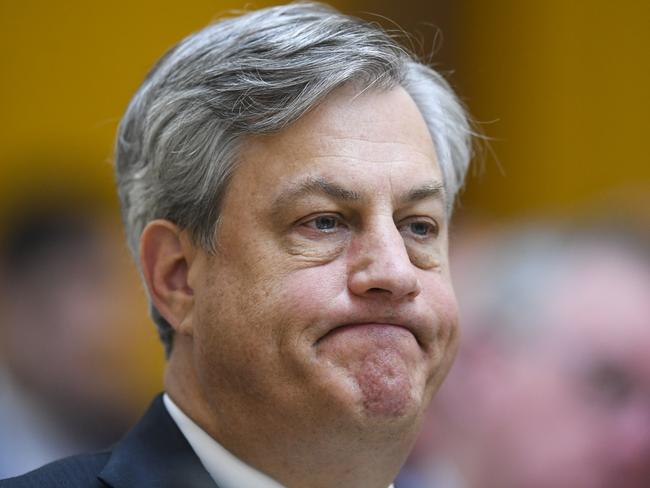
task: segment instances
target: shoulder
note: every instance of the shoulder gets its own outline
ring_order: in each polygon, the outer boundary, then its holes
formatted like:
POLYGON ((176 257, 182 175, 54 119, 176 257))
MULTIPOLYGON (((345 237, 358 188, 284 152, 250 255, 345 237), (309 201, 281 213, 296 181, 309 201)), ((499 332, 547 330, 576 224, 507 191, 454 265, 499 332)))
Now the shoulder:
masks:
POLYGON ((216 485, 167 411, 163 403, 162 395, 159 395, 141 419, 111 451, 75 456, 52 463, 22 476, 0 481, 0 488, 135 488, 202 488, 206 487, 215 488, 216 485))
POLYGON ((75 456, 59 460, 20 476, 0 481, 0 488, 33 488, 40 487, 47 488, 51 487, 82 488, 107 487, 97 477, 107 462, 110 456, 110 451, 100 452, 100 453, 75 456))

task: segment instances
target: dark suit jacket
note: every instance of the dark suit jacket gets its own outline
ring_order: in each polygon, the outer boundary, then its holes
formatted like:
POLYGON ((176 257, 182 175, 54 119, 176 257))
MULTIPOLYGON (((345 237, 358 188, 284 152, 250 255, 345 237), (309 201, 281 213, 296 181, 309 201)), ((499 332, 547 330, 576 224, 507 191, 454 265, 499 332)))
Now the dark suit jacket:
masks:
POLYGON ((48 488, 52 487, 79 488, 218 488, 202 465, 185 438, 169 415, 160 394, 153 402, 144 416, 139 422, 112 450, 98 453, 76 456, 57 461, 21 476, 0 481, 0 488, 48 488))

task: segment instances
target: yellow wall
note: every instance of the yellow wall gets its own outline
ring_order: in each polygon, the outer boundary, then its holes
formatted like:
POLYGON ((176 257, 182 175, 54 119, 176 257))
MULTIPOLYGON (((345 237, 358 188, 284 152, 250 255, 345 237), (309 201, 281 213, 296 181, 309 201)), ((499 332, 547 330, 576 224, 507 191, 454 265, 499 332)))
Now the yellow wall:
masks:
MULTIPOLYGON (((481 121, 496 121, 484 125, 485 132, 495 139, 492 146, 503 168, 503 175, 489 158, 484 176, 470 182, 465 205, 502 218, 524 217, 530 213, 563 213, 583 206, 594 199, 611 198, 609 205, 626 205, 624 200, 634 194, 642 199, 650 194, 650 160, 647 147, 650 129, 650 3, 638 1, 609 2, 601 1, 547 1, 525 2, 512 0, 493 2, 466 0, 457 3, 455 56, 458 68, 457 75, 472 111, 481 121)), ((642 209, 646 215, 650 213, 650 200, 645 199, 648 208, 642 209)))

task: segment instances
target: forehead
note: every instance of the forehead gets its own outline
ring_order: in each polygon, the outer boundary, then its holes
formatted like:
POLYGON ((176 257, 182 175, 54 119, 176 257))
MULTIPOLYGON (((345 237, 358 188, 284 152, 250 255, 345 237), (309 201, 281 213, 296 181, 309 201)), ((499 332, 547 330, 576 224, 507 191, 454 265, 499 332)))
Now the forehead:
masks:
POLYGON ((400 86, 387 90, 370 90, 360 93, 351 86, 345 86, 330 94, 323 103, 281 132, 269 135, 253 136, 248 139, 240 155, 240 163, 234 179, 251 186, 269 188, 280 188, 287 180, 306 176, 324 176, 333 181, 373 185, 383 184, 413 186, 423 181, 442 180, 432 140, 427 127, 417 107, 409 95, 400 86))
POLYGON ((549 307, 548 320, 558 346, 587 353, 603 355, 626 362, 642 358, 647 364, 650 372, 650 360, 647 352, 650 346, 650 269, 647 263, 632 255, 626 255, 623 250, 593 247, 584 249, 580 258, 567 270, 563 279, 557 283, 548 298, 549 307))

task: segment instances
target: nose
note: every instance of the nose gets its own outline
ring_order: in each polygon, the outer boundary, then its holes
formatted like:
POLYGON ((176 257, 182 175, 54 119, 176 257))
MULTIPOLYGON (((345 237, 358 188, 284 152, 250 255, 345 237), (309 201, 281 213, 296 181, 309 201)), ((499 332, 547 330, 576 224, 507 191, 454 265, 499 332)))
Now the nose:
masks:
POLYGON ((355 237, 349 253, 348 276, 348 288, 352 294, 365 297, 384 297, 392 301, 415 298, 421 291, 421 286, 417 274, 417 270, 410 259, 402 237, 391 218, 384 222, 379 222, 370 229, 355 237))

